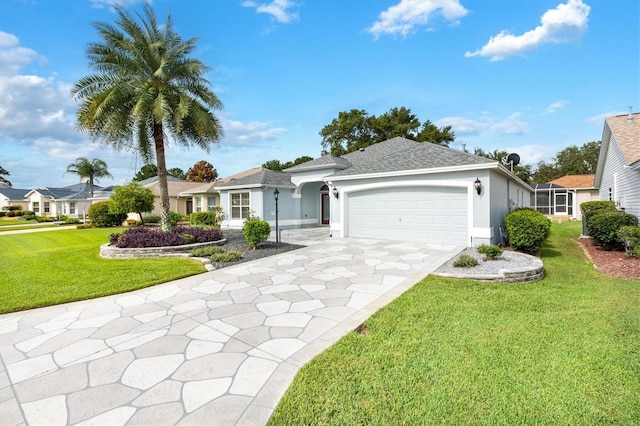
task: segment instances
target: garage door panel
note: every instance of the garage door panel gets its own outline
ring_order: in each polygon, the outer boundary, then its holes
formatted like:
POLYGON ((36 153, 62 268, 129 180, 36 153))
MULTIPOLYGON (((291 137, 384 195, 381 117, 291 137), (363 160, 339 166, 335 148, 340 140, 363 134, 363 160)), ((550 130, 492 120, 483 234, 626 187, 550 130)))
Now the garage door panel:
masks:
POLYGON ((395 187, 364 191, 349 194, 347 207, 348 215, 348 235, 354 237, 391 239, 396 240, 418 240, 436 243, 444 243, 467 244, 467 194, 465 188, 433 187, 417 187, 399 188, 395 187))

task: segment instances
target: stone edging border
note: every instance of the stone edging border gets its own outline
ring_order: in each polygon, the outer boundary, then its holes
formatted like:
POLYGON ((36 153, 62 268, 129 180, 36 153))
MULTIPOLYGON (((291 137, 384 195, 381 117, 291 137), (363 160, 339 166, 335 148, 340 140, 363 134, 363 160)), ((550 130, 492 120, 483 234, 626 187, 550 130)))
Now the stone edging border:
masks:
POLYGON ((471 279, 486 282, 509 283, 519 283, 534 282, 544 278, 543 262, 539 258, 522 253, 514 253, 519 256, 528 257, 532 264, 532 266, 510 269, 501 269, 498 274, 487 274, 483 275, 479 274, 470 274, 432 273, 432 275, 454 278, 471 279))
POLYGON ((149 258, 166 257, 188 257, 190 249, 201 247, 224 244, 227 239, 222 239, 217 241, 209 242, 188 244, 177 246, 156 247, 136 248, 118 248, 107 243, 100 246, 100 256, 104 258, 119 259, 149 258))

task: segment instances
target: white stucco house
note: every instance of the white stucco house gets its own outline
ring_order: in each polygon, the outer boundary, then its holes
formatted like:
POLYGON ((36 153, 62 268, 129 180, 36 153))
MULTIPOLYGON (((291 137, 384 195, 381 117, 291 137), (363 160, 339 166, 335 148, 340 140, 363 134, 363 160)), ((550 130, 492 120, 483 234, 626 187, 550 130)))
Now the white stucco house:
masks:
POLYGON ((274 192, 278 192, 278 226, 282 228, 325 225, 329 234, 334 237, 358 237, 397 240, 419 240, 431 243, 473 246, 500 242, 499 227, 504 224, 505 216, 514 208, 530 206, 532 188, 496 161, 434 144, 417 142, 397 137, 339 157, 326 155, 288 169, 283 172, 260 169, 253 173, 215 185, 226 218, 222 227, 239 228, 251 212, 275 225, 276 207, 274 192))
POLYGON ((629 114, 607 117, 604 126, 601 149, 599 155, 594 185, 599 189, 599 199, 615 201, 616 207, 640 218, 640 113, 629 114))

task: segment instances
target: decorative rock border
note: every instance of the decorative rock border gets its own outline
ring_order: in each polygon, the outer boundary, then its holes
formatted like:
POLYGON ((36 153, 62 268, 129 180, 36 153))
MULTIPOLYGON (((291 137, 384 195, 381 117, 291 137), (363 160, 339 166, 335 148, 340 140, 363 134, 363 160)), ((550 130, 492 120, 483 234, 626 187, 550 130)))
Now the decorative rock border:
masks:
POLYGON ((154 247, 140 248, 118 248, 107 243, 100 246, 100 256, 106 258, 124 259, 143 258, 172 257, 189 257, 189 251, 195 248, 209 246, 225 244, 226 239, 222 239, 217 241, 209 242, 188 244, 177 246, 154 247))
POLYGON ((486 282, 511 283, 521 283, 534 282, 544 278, 543 262, 536 257, 522 253, 512 253, 512 256, 521 256, 527 259, 531 266, 526 266, 510 269, 500 269, 497 274, 484 274, 462 273, 458 274, 448 273, 433 273, 432 275, 455 278, 470 279, 486 282))

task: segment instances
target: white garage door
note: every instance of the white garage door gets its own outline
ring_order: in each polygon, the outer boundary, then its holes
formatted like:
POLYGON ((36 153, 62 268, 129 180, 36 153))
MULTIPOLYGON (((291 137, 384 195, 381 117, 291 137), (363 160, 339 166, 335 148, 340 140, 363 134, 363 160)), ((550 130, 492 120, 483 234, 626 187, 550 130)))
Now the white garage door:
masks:
POLYGON ((417 240, 441 244, 468 244, 467 233, 468 229, 467 194, 466 188, 440 187, 399 187, 397 188, 386 188, 350 193, 348 199, 348 235, 352 237, 398 240, 417 240))

